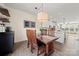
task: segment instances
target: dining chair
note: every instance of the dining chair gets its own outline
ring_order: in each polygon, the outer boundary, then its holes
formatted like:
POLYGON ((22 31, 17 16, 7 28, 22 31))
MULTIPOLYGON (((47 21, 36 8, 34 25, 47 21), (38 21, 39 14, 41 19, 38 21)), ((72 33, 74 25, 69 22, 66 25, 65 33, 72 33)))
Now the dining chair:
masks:
POLYGON ((26 34, 28 39, 27 41, 27 45, 28 49, 31 42, 30 33, 29 34, 30 30, 26 30, 26 34))
POLYGON ((45 44, 40 41, 36 38, 36 30, 29 29, 31 30, 27 30, 28 43, 28 48, 30 43, 31 49, 32 54, 33 52, 33 50, 36 49, 37 51, 37 55, 39 55, 44 52, 45 52, 45 44), (40 52, 40 53, 39 54, 39 52, 40 52))

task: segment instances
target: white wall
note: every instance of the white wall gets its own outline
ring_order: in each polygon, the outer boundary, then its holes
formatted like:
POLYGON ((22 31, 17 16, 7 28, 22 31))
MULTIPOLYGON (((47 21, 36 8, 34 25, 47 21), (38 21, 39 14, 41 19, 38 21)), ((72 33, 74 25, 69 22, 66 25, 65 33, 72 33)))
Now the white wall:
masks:
MULTIPOLYGON (((11 15, 11 18, 10 18, 11 24, 10 24, 12 26, 12 30, 15 31, 15 42, 19 42, 20 41, 26 40, 27 38, 26 38, 26 31, 25 31, 26 29, 24 29, 24 24, 23 23, 24 23, 24 20, 32 20, 32 21, 35 21, 35 16, 32 15, 27 13, 27 12, 24 12, 13 8, 10 8, 8 7, 9 10, 11 15)), ((76 8, 73 7, 73 8, 67 8, 68 6, 66 7, 66 6, 65 7, 64 6, 61 8, 58 7, 58 9, 55 10, 59 10, 54 13, 54 11, 52 11, 52 9, 49 8, 47 8, 50 9, 49 11, 50 11, 50 13, 52 13, 53 15, 51 15, 52 17, 51 18, 53 18, 53 20, 56 20, 57 21, 57 23, 62 23, 62 22, 74 22, 75 21, 75 22, 79 22, 79 16, 78 15, 79 15, 78 11, 76 11, 74 10, 75 12, 69 12, 76 8), (65 20, 63 21, 63 17, 65 17, 65 20), (70 9, 70 10, 65 10, 65 9, 70 9), (55 18, 57 18, 55 19, 55 18), (64 7, 64 8, 63 7, 64 7), (72 10, 71 9, 72 9, 72 10), (51 10, 51 11, 50 10, 51 10)), ((39 29, 40 28, 40 24, 39 25, 37 25, 37 29, 39 29)), ((44 25, 47 26, 48 24, 44 25)), ((62 41, 63 41, 63 38, 62 41)), ((38 32, 39 33, 39 31, 38 32)), ((77 7, 78 7, 78 6, 77 7)), ((53 7, 52 7, 53 8, 53 7)), ((50 15, 49 15, 50 16, 50 15)), ((61 36, 62 37, 62 36, 61 36)), ((60 40, 59 41, 60 41, 60 40)))
POLYGON ((15 40, 13 41, 18 42, 22 41, 27 40, 26 33, 26 28, 24 28, 24 20, 36 21, 35 20, 35 16, 32 15, 26 12, 24 12, 20 10, 15 9, 10 7, 7 7, 9 11, 11 16, 10 19, 10 26, 11 26, 13 31, 14 31, 15 36, 15 40))

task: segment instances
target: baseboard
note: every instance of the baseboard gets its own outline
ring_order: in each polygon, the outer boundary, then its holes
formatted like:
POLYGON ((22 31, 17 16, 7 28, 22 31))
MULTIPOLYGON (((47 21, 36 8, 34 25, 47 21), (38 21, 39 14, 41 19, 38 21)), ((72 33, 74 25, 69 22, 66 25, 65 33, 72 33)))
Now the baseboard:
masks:
POLYGON ((14 42, 14 44, 15 44, 27 41, 28 40, 23 40, 25 41, 14 42))

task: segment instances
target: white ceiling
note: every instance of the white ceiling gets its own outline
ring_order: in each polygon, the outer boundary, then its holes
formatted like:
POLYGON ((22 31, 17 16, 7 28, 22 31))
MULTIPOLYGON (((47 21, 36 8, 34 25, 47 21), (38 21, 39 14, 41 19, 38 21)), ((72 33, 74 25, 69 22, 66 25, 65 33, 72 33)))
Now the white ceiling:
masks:
MULTIPOLYGON (((61 16, 65 17, 65 18, 73 21, 73 20, 78 18, 79 20, 79 3, 44 3, 43 6, 43 10, 48 12, 49 18, 52 18, 63 17, 61 16)), ((36 15, 38 11, 40 11, 42 8, 42 4, 38 3, 40 4, 36 3, 5 3, 5 5, 11 7, 24 11, 28 12, 34 15, 36 15), (39 8, 37 9, 39 10, 35 10, 35 7, 39 8)))

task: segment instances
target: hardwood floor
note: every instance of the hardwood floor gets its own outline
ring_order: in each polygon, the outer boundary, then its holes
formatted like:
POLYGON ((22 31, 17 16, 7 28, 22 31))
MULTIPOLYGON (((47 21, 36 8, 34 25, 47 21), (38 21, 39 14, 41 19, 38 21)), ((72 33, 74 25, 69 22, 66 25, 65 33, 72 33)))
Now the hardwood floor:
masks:
MULTIPOLYGON (((64 44, 62 44, 58 42, 55 41, 54 44, 55 51, 52 55, 51 53, 51 56, 79 56, 79 43, 78 38, 75 37, 77 36, 71 35, 70 35, 67 40, 66 40, 64 44)), ((33 53, 31 53, 30 48, 27 48, 27 41, 23 41, 25 42, 20 42, 15 44, 14 48, 14 52, 10 54, 7 55, 10 56, 36 56, 36 54, 37 56, 36 51, 33 53)), ((40 55, 43 56, 45 54, 40 55)))

